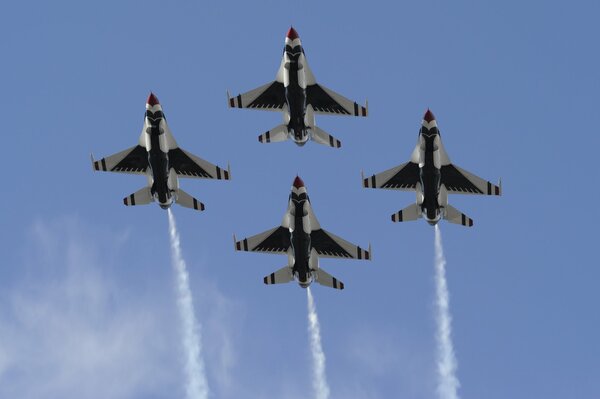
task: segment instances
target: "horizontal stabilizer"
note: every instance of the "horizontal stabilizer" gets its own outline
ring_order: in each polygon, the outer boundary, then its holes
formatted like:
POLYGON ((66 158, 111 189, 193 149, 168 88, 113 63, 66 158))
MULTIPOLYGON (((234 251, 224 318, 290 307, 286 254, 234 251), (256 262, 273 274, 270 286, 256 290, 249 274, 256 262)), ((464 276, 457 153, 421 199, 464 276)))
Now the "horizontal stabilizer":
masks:
POLYGON ((321 269, 317 269, 316 274, 316 279, 315 281, 321 285, 336 289, 343 290, 344 288, 344 283, 338 280, 323 270, 321 269))
POLYGON ((419 206, 415 203, 395 213, 391 217, 392 222, 399 222, 412 221, 416 220, 421 217, 421 210, 419 206))
POLYGON ((335 148, 341 148, 341 141, 330 135, 318 127, 313 125, 310 129, 311 129, 311 133, 313 141, 317 142, 317 143, 329 146, 335 148))
POLYGON ((146 186, 134 193, 124 198, 123 201, 126 206, 146 205, 153 201, 153 200, 150 188, 146 186))
POLYGON ((205 205, 187 193, 180 189, 176 193, 176 203, 182 206, 200 211, 205 211, 205 205))
POLYGON ((281 124, 270 130, 265 133, 258 136, 258 141, 262 143, 280 142, 288 139, 288 128, 285 124, 281 124))
POLYGON ((473 226, 473 220, 450 205, 446 205, 445 210, 445 214, 444 219, 451 223, 460 224, 464 226, 471 227, 473 226))
POLYGON ((278 284, 287 283, 293 280, 292 269, 290 266, 286 266, 269 275, 264 277, 264 283, 268 285, 274 284, 278 284))

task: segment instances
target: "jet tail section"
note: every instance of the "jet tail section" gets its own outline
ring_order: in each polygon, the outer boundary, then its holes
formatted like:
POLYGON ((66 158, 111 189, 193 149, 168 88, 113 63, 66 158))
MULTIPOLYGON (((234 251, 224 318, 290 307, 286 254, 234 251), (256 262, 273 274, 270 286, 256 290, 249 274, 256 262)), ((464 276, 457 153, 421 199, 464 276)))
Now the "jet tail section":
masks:
POLYGON ((421 211, 420 206, 415 203, 391 215, 391 220, 394 222, 399 222, 412 221, 416 220, 421 217, 421 211))
POLYGON ((344 283, 338 280, 334 277, 329 274, 322 269, 316 269, 316 277, 315 281, 321 285, 336 289, 343 290, 344 288, 344 283))
POLYGON ((341 141, 330 135, 318 127, 316 126, 310 126, 313 141, 317 142, 317 143, 329 146, 335 148, 341 148, 341 141))
POLYGON ((205 205, 184 191, 179 189, 176 196, 176 203, 182 206, 200 211, 205 211, 205 205))
POLYGON ((264 283, 268 285, 274 284, 278 284, 287 283, 293 280, 292 268, 286 265, 284 267, 269 275, 264 277, 264 283))
POLYGON ((258 136, 258 141, 262 143, 280 142, 288 139, 288 128, 286 124, 281 124, 270 130, 265 133, 258 136))
POLYGON ((451 223, 460 224, 467 227, 473 227, 473 220, 450 205, 446 205, 445 210, 444 219, 451 223))
POLYGON ((123 201, 126 206, 146 205, 153 201, 151 192, 150 187, 146 186, 134 193, 124 198, 123 201))

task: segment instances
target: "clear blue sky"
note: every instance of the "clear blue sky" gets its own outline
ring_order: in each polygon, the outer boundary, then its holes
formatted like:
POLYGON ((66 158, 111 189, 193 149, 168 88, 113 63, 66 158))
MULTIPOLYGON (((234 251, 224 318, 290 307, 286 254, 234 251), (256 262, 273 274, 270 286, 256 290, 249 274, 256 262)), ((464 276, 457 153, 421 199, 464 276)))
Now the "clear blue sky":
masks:
POLYGON ((198 318, 202 323, 209 381, 214 398, 300 398, 311 394, 305 294, 297 285, 265 287, 261 277, 285 265, 285 257, 233 252, 232 234, 252 235, 280 223, 295 173, 304 179, 320 222, 328 230, 361 245, 373 244, 373 263, 325 260, 320 265, 347 284, 343 293, 315 286, 332 398, 435 398, 433 229, 424 222, 392 224, 389 215, 415 201, 412 193, 362 189, 359 172, 375 173, 406 161, 414 147, 422 114, 429 106, 436 116, 452 162, 489 180, 503 179, 504 196, 498 198, 451 196, 451 203, 476 221, 472 229, 442 223, 461 398, 600 398, 600 312, 597 211, 598 94, 600 87, 597 21, 600 9, 597 0, 568 2, 522 1, 485 2, 467 1, 359 2, 337 1, 183 2, 8 2, 1 15, 0 107, 3 111, 3 187, 0 199, 0 398, 182 398, 183 372, 165 213, 156 206, 125 208, 120 200, 146 183, 140 176, 92 173, 88 155, 105 156, 135 144, 142 126, 145 99, 151 89, 157 93, 180 146, 220 166, 231 162, 232 182, 181 180, 182 187, 207 205, 204 214, 174 207, 190 272, 198 318), (259 145, 255 136, 282 122, 279 114, 227 109, 225 92, 243 92, 274 79, 286 33, 291 24, 298 30, 317 81, 350 98, 370 103, 368 119, 317 116, 317 124, 344 142, 340 151, 310 143, 301 149, 290 143, 259 145))

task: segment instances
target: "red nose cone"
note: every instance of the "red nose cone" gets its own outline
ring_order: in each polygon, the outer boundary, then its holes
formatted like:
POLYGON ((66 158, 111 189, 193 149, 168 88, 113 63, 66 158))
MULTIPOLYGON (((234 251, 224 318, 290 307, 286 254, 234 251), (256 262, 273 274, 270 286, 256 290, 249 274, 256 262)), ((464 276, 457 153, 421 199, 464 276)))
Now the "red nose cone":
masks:
POLYGON ((291 26, 287 34, 287 38, 288 38, 293 41, 294 40, 298 38, 299 38, 298 34, 294 28, 292 27, 291 26))
POLYGON ((435 117, 432 112, 428 109, 425 114, 423 118, 427 123, 429 123, 434 120, 435 120, 435 117))
POLYGON ((298 189, 302 187, 304 187, 304 183, 302 179, 298 176, 297 176, 294 181, 293 186, 298 189))
POLYGON ((159 104, 159 102, 156 96, 151 92, 147 100, 147 104, 151 106, 153 106, 159 104))

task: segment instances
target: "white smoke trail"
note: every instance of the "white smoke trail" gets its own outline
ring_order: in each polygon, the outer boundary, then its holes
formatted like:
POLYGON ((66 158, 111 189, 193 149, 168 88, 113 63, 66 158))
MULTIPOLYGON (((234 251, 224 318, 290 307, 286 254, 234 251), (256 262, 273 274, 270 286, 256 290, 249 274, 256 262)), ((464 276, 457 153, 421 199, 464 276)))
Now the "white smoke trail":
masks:
POLYGON ((443 252, 441 233, 437 224, 435 227, 435 270, 437 315, 436 313, 437 331, 436 335, 438 350, 438 354, 437 365, 439 378, 437 391, 441 399, 458 399, 457 391, 460 386, 460 383, 456 375, 457 363, 451 338, 451 317, 449 307, 449 294, 447 286, 445 269, 446 261, 443 252))
POLYGON ((329 398, 329 387, 326 380, 325 365, 325 355, 323 351, 321 343, 320 328, 316 308, 310 287, 307 288, 308 308, 308 319, 310 339, 310 344, 313 361, 313 386, 316 395, 316 399, 325 399, 329 398))
POLYGON ((181 253, 180 240, 176 225, 175 219, 170 209, 168 211, 171 248, 173 266, 176 272, 177 302, 182 323, 183 345, 185 352, 185 369, 187 381, 186 384, 186 397, 189 399, 208 399, 208 385, 203 360, 201 354, 200 331, 200 327, 195 317, 193 302, 189 282, 189 277, 186 268, 186 264, 181 253))

